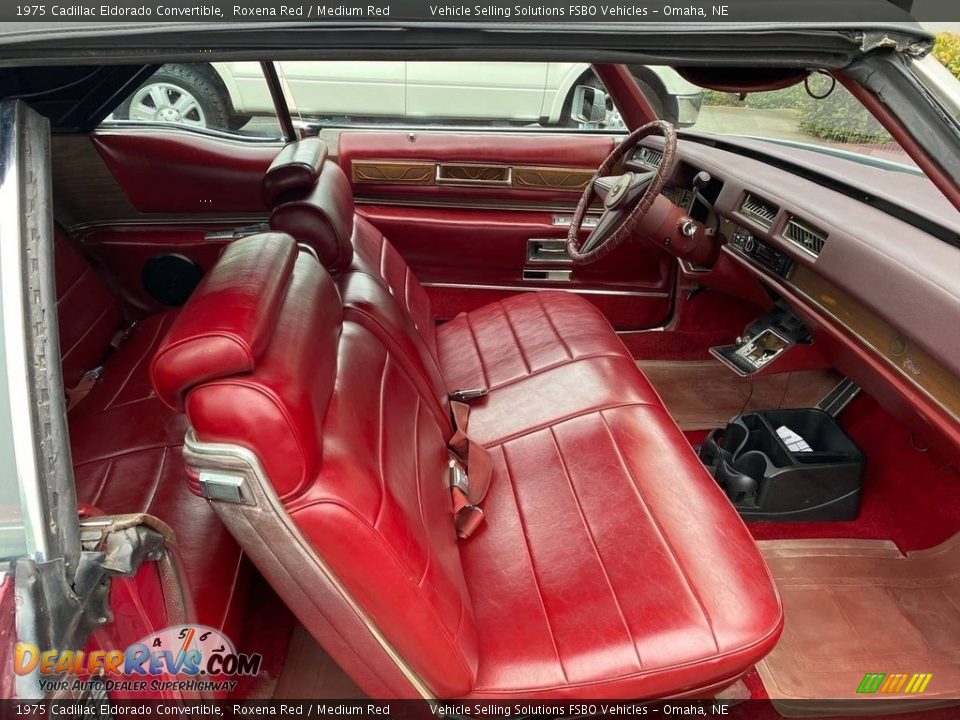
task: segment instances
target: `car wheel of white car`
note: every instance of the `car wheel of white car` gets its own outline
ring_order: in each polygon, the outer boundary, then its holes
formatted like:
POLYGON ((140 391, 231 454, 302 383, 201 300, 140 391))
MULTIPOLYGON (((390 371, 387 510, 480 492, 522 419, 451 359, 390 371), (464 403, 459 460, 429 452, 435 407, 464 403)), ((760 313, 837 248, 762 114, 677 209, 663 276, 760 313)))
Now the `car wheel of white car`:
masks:
POLYGON ((193 68, 179 65, 163 66, 143 85, 113 113, 116 119, 144 122, 180 124, 198 128, 225 129, 229 127, 228 103, 215 83, 193 68))

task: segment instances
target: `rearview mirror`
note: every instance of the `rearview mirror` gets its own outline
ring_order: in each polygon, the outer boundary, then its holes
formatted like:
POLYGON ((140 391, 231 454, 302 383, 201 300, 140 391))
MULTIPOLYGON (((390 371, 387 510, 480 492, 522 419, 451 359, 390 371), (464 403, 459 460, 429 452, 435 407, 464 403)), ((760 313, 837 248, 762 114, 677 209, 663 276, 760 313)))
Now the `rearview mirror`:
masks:
POLYGON ((578 123, 598 127, 605 124, 608 115, 607 94, 602 90, 590 85, 577 85, 574 91, 570 114, 571 119, 578 123))

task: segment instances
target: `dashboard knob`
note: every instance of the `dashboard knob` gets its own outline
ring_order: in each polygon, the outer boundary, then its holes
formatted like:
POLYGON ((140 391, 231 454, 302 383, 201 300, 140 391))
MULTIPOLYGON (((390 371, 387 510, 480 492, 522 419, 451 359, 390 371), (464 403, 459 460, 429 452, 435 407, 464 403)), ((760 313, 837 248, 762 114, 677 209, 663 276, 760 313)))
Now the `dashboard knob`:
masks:
POLYGON ((745 240, 743 245, 745 252, 752 253, 756 248, 756 240, 752 236, 748 236, 745 240))

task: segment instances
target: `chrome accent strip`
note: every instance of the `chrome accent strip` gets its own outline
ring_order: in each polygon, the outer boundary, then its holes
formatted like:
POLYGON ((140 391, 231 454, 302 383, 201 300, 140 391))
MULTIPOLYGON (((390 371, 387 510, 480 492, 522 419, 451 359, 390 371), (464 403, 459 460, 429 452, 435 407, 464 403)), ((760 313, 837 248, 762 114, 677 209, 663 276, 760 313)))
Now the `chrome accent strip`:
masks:
MULTIPOLYGON (((554 215, 552 222, 553 225, 559 227, 571 227, 573 216, 571 215, 554 215)), ((593 216, 586 216, 581 223, 581 229, 595 228, 599 223, 599 215, 595 215, 593 216)))
POLYGON ((567 253, 566 244, 566 238, 544 238, 539 237, 527 239, 527 262, 535 264, 560 264, 569 265, 573 262, 567 253))
POLYGON ((815 260, 817 259, 825 246, 828 238, 828 233, 820 230, 808 222, 795 215, 790 214, 780 234, 783 239, 815 260), (820 241, 820 251, 815 251, 803 244, 802 241, 792 236, 791 231, 792 229, 801 233, 811 236, 820 241))
MULTIPOLYGON (((243 477, 248 502, 243 505, 224 504, 212 500, 210 504, 228 527, 235 514, 262 509, 275 516, 299 549, 306 555, 323 577, 361 621, 384 652, 395 664, 406 679, 425 701, 433 702, 433 694, 395 649, 320 556, 289 515, 273 488, 256 454, 244 447, 225 443, 207 443, 199 441, 194 430, 191 426, 184 435, 183 456, 186 465, 196 471, 216 473, 243 477)), ((253 522, 245 516, 246 523, 253 522)))
POLYGON ((276 147, 281 150, 288 142, 281 136, 274 137, 260 136, 242 136, 230 132, 207 128, 185 127, 172 123, 136 121, 126 120, 106 120, 93 132, 92 137, 104 135, 129 135, 131 130, 140 135, 159 135, 176 134, 191 137, 199 136, 246 146, 254 145, 262 147, 276 147))
POLYGON ((438 162, 435 167, 435 184, 440 185, 469 186, 481 186, 508 187, 512 185, 513 179, 513 167, 509 166, 456 162, 438 162), (443 174, 443 170, 452 167, 468 167, 480 169, 506 170, 506 178, 490 180, 476 179, 453 178, 443 174))
POLYGON ((550 269, 524 268, 522 272, 522 279, 534 282, 560 282, 564 283, 572 281, 572 270, 566 269, 550 269))
POLYGON ((66 231, 71 234, 87 229, 103 227, 150 226, 194 226, 198 227, 231 225, 240 226, 254 224, 268 223, 269 216, 253 214, 244 216, 240 215, 228 216, 188 216, 155 214, 131 218, 117 218, 88 221, 65 226, 66 231))
MULTIPOLYGON (((574 205, 547 204, 537 205, 522 201, 500 201, 483 203, 479 202, 428 200, 423 200, 389 197, 354 197, 355 205, 381 206, 386 207, 417 207, 435 209, 463 209, 480 210, 537 212, 546 213, 569 213, 571 217, 575 209, 574 205)), ((592 215, 587 217, 599 216, 602 208, 598 207, 591 210, 592 215)))
POLYGON ((498 285, 433 282, 422 282, 422 286, 427 287, 453 289, 464 289, 518 292, 537 291, 551 291, 560 290, 577 294, 590 295, 603 295, 636 297, 669 298, 671 294, 665 292, 606 290, 557 287, 543 287, 508 285, 498 285))
POLYGON ((823 397, 816 407, 826 412, 836 418, 856 397, 860 393, 861 389, 856 383, 849 378, 844 377, 833 389, 823 397))

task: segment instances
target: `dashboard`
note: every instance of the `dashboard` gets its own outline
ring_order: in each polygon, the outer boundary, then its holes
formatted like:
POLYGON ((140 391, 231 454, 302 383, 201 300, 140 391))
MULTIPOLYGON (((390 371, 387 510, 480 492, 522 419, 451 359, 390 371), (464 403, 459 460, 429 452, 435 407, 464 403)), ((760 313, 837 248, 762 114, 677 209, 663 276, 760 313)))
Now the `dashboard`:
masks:
MULTIPOLYGON (((876 396, 888 396, 914 411, 921 426, 945 428, 956 449, 960 442, 960 332, 944 332, 945 324, 956 328, 960 315, 960 244, 943 241, 955 229, 960 239, 960 214, 956 214, 955 226, 928 233, 929 226, 908 222, 875 206, 870 200, 891 191, 890 183, 902 185, 905 196, 929 198, 933 218, 952 217, 942 206, 940 192, 924 178, 908 174, 831 159, 832 168, 844 172, 861 187, 859 192, 845 192, 831 176, 815 179, 819 153, 802 151, 811 172, 803 172, 692 140, 679 141, 677 168, 664 193, 678 205, 697 209, 699 221, 709 220, 723 238, 722 257, 745 270, 776 296, 785 300, 807 323, 834 365, 876 396), (711 180, 694 194, 694 178, 706 172, 711 180)), ((624 163, 631 169, 648 172, 662 159, 660 138, 649 138, 624 163)), ((722 281, 711 269, 683 267, 704 285, 722 281)))

